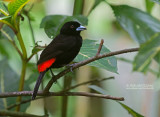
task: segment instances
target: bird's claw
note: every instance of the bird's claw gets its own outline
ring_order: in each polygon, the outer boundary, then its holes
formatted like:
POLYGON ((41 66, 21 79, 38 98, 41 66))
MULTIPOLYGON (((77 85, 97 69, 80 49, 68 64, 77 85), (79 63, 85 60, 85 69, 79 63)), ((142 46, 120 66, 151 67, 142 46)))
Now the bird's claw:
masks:
POLYGON ((54 81, 55 85, 57 83, 57 79, 54 78, 55 76, 50 68, 51 76, 52 74, 52 79, 55 79, 55 83, 54 81))
POLYGON ((65 66, 70 67, 70 71, 73 72, 73 67, 78 63, 72 63, 74 64, 69 64, 65 66))

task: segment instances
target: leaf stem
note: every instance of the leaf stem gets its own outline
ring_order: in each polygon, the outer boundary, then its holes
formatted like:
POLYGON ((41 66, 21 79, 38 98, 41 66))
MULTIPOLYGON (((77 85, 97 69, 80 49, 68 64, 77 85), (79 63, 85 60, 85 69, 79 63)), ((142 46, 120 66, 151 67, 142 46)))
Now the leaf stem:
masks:
MULTIPOLYGON (((19 29, 18 32, 16 34, 18 40, 21 48, 22 50, 23 55, 22 62, 22 68, 20 77, 19 88, 18 90, 21 91, 23 91, 24 86, 25 76, 27 64, 27 53, 23 40, 19 29)), ((17 102, 20 102, 21 101, 21 97, 17 97, 17 102)), ((19 111, 20 110, 20 106, 21 105, 17 106, 16 111, 19 111)))
POLYGON ((11 37, 2 29, 1 28, 1 32, 8 38, 8 40, 13 46, 17 51, 22 59, 23 57, 23 56, 21 52, 11 37))
MULTIPOLYGON (((28 19, 28 23, 30 28, 32 39, 33 46, 37 45, 36 44, 34 33, 33 28, 31 22, 30 17, 28 13, 28 11, 26 11, 25 14, 26 15, 28 19)), ((38 54, 36 54, 36 61, 38 61, 38 54)))
POLYGON ((26 60, 27 58, 27 54, 25 46, 21 35, 20 30, 16 33, 16 35, 18 40, 21 48, 22 50, 23 55, 23 59, 26 60))
POLYGON ((84 1, 85 0, 75 0, 74 3, 73 15, 79 15, 83 13, 84 1))
MULTIPOLYGON (((24 87, 25 76, 27 64, 26 61, 23 60, 22 65, 22 69, 20 79, 19 87, 18 91, 23 91, 24 87)), ((21 102, 21 97, 17 97, 17 101, 15 102, 21 102)), ((18 105, 16 109, 16 111, 19 111, 20 109, 20 105, 18 105)))

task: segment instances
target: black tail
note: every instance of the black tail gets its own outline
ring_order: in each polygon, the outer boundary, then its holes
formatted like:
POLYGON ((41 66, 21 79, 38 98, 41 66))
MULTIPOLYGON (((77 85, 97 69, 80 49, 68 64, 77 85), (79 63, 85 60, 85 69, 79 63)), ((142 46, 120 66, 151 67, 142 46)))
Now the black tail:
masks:
POLYGON ((41 72, 36 82, 36 84, 34 88, 34 90, 32 95, 32 99, 33 101, 36 97, 40 84, 46 72, 46 71, 42 72, 41 72))

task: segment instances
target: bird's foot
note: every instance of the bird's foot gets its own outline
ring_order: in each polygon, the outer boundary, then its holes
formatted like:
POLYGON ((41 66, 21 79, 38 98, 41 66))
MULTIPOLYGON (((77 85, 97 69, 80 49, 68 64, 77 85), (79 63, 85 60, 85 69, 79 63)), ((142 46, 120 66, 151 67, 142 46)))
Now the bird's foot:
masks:
POLYGON ((52 76, 52 80, 53 78, 55 85, 57 83, 57 79, 55 79, 55 75, 53 73, 51 68, 50 71, 52 76))
POLYGON ((65 67, 69 67, 71 72, 73 72, 73 67, 78 63, 74 63, 72 64, 65 65, 67 66, 65 67))

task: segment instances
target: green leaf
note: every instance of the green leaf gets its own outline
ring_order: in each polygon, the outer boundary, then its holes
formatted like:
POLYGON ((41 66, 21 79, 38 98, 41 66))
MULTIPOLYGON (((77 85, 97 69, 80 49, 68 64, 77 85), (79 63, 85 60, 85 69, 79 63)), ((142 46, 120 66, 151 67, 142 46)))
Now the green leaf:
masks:
POLYGON ((151 2, 151 0, 145 0, 146 5, 146 9, 148 13, 152 13, 151 12, 154 6, 154 4, 155 3, 151 2))
POLYGON ((0 17, 0 22, 1 22, 8 25, 8 26, 14 30, 14 27, 11 22, 11 16, 2 16, 4 17, 0 17))
MULTIPOLYGON (((26 81, 26 84, 31 84, 36 81, 39 75, 39 73, 37 72, 33 73, 32 73, 26 81)), ((35 64, 35 66, 36 66, 36 65, 35 64)))
POLYGON ((32 50, 32 54, 36 54, 40 51, 46 48, 44 47, 46 46, 40 46, 39 47, 38 42, 41 42, 39 41, 35 43, 35 45, 32 50))
MULTIPOLYGON (((97 51, 99 47, 99 44, 94 43, 97 42, 93 40, 89 40, 85 39, 83 42, 83 44, 80 51, 78 55, 75 59, 76 62, 79 62, 87 59, 96 55, 97 51)), ((112 57, 102 58, 104 59, 97 60, 88 64, 88 65, 101 68, 105 69, 112 72, 117 73, 117 61, 115 57, 113 55, 112 57)), ((108 50, 104 45, 101 51, 101 54, 108 53, 110 52, 109 48, 108 50)))
MULTIPOLYGON (((28 63, 27 66, 27 70, 28 70, 30 74, 28 78, 25 83, 28 85, 29 85, 36 81, 39 75, 39 73, 37 69, 37 64, 35 63, 28 63)), ((45 74, 45 76, 46 76, 46 75, 45 74)))
POLYGON ((156 34, 149 40, 140 46, 140 49, 136 57, 135 58, 133 65, 134 69, 134 70, 143 72, 147 72, 146 71, 148 68, 149 64, 150 64, 152 59, 156 57, 157 59, 158 64, 160 61, 159 56, 160 58, 160 33, 158 33, 156 34))
POLYGON ((36 54, 40 51, 44 49, 45 48, 40 46, 36 46, 32 49, 32 53, 35 54, 36 54))
POLYGON ((6 25, 5 24, 1 30, 1 38, 6 38, 4 39, 12 40, 13 41, 15 34, 11 28, 6 25))
MULTIPOLYGON (((16 84, 19 84, 19 75, 16 74, 18 73, 14 73, 16 72, 12 70, 8 64, 6 59, 1 61, 0 62, 0 93, 9 92, 17 91, 18 89, 18 85, 16 84)), ((0 102, 3 102, 1 103, 0 104, 0 108, 1 110, 4 109, 9 106, 16 103, 16 97, 12 97, 8 98, 0 98, 0 102)), ((31 103, 27 103, 25 104, 24 104, 20 107, 22 107, 21 110, 21 111, 25 111, 29 105, 31 103)), ((24 90, 30 90, 30 88, 26 85, 25 84, 24 90)), ((30 97, 23 97, 23 100, 30 99, 30 97)))
POLYGON ((115 17, 116 15, 117 20, 124 29, 129 33, 131 37, 139 43, 143 43, 150 39, 155 33, 160 32, 160 21, 156 19, 147 13, 135 8, 125 5, 120 5, 118 6, 111 6, 114 11, 115 17))
POLYGON ((12 16, 2 16, 4 17, 0 17, 0 21, 3 20, 5 20, 11 17, 12 16))
POLYGON ((42 29, 43 27, 46 33, 49 38, 53 38, 58 34, 59 34, 61 28, 64 23, 70 21, 77 21, 81 23, 83 25, 87 25, 88 21, 87 17, 80 15, 71 16, 63 15, 49 15, 51 16, 47 16, 43 18, 40 26, 42 29))
POLYGON ((160 4, 160 0, 150 0, 159 4, 160 4))
POLYGON ((13 15, 13 19, 15 20, 17 16, 18 12, 22 11, 20 10, 31 0, 14 0, 8 4, 8 10, 10 15, 13 15))
MULTIPOLYGON (((133 61, 125 58, 117 58, 119 60, 123 62, 126 62, 126 63, 132 64, 133 62, 133 61)), ((158 73, 157 70, 155 70, 151 68, 147 68, 147 70, 151 73, 154 74, 156 77, 158 73)), ((159 56, 157 56, 155 57, 156 60, 156 57, 157 57, 157 62, 159 60, 159 62, 158 63, 160 63, 160 59, 159 59, 159 56)), ((159 55, 159 54, 158 54, 159 55)))
POLYGON ((1 0, 0 2, 0 11, 3 15, 8 16, 9 14, 7 8, 3 2, 1 0))
MULTIPOLYGON (((89 12, 88 15, 89 16, 92 11, 102 2, 106 0, 94 0, 94 3, 89 12)), ((106 3, 107 3, 107 2, 106 1, 106 3)))
POLYGON ((0 22, 1 22, 10 26, 12 26, 11 21, 11 16, 2 16, 4 17, 0 17, 0 22))
POLYGON ((159 52, 157 54, 154 58, 160 66, 160 49, 159 52))
POLYGON ((136 112, 131 108, 124 104, 120 102, 118 102, 122 107, 128 111, 128 113, 132 115, 132 117, 144 117, 144 116, 136 112))
POLYGON ((131 62, 133 61, 126 58, 120 57, 121 58, 116 58, 119 60, 123 62, 129 63, 133 63, 131 62))
POLYGON ((102 94, 106 95, 106 91, 100 87, 95 85, 89 85, 88 87, 100 93, 101 94, 102 94))
POLYGON ((94 7, 96 7, 102 2, 106 0, 95 0, 95 2, 92 8, 92 10, 96 8, 94 7))
POLYGON ((0 56, 6 56, 4 57, 9 58, 9 54, 5 47, 6 45, 6 43, 2 40, 1 40, 3 37, 0 37, 1 38, 0 40, 0 56))

